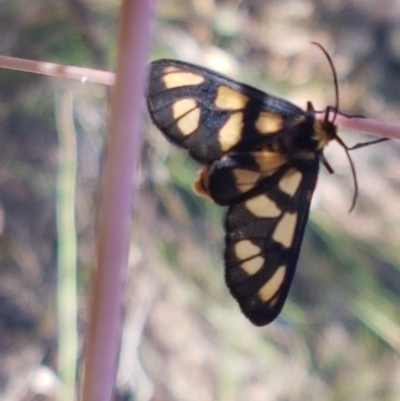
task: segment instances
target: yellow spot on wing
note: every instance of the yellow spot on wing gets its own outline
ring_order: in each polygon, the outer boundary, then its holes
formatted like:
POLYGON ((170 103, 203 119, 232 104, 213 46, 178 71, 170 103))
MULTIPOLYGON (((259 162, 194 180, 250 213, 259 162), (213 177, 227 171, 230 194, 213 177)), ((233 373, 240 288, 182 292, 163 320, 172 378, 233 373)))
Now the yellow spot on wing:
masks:
POLYGON ((243 169, 234 169, 233 172, 235 180, 236 187, 239 191, 243 193, 248 191, 255 186, 260 176, 260 172, 243 169))
POLYGON ((291 196, 292 196, 296 193, 298 188, 299 188, 302 178, 302 174, 299 170, 292 169, 287 172, 287 173, 279 182, 278 186, 282 191, 291 196))
POLYGON ((198 74, 192 72, 179 70, 176 67, 170 66, 165 68, 166 74, 161 78, 166 88, 169 89, 186 86, 198 85, 204 82, 205 78, 198 74))
POLYGON ((261 151, 252 152, 252 156, 259 167, 260 171, 263 175, 269 175, 273 174, 276 170, 287 162, 287 157, 280 153, 263 150, 261 151))
POLYGON ((278 207, 276 203, 265 195, 259 195, 250 199, 245 202, 245 206, 254 216, 262 218, 270 218, 277 217, 281 214, 281 210, 278 207))
POLYGON ((243 112, 235 112, 230 116, 226 122, 218 132, 218 138, 222 151, 228 151, 240 141, 242 133, 243 125, 243 112))
POLYGON ((234 247, 235 254, 238 260, 245 260, 256 256, 260 254, 261 252, 261 248, 256 245, 255 245, 249 240, 244 239, 246 240, 241 240, 236 243, 234 247))
POLYGON ((217 90, 217 94, 215 99, 215 103, 216 107, 227 110, 239 110, 244 109, 246 105, 249 100, 249 98, 245 95, 224 85, 220 85, 217 90))
POLYGON ((271 300, 276 294, 279 290, 284 280, 286 272, 286 267, 283 265, 278 268, 270 279, 262 286, 258 292, 258 295, 263 302, 267 302, 271 300))
POLYGON ((178 121, 177 125, 179 129, 184 136, 187 136, 191 134, 197 129, 199 125, 200 115, 200 109, 196 108, 183 117, 178 121))
POLYGON ((264 111, 261 111, 255 123, 255 127, 259 133, 264 134, 269 134, 277 132, 281 129, 283 124, 283 120, 281 116, 277 114, 264 111))
POLYGON ((172 111, 174 119, 178 120, 177 125, 182 134, 182 135, 186 136, 191 134, 197 129, 199 125, 200 115, 200 110, 197 106, 196 101, 192 98, 186 98, 176 101, 172 106, 172 111))
POLYGON ((283 245, 284 247, 289 248, 292 243, 295 231, 297 222, 297 213, 288 213, 290 212, 284 214, 282 218, 279 221, 276 227, 272 236, 273 240, 283 245))
POLYGON ((174 119, 177 119, 183 116, 183 115, 196 108, 197 106, 196 100, 192 98, 186 98, 178 100, 172 104, 172 110, 174 119))
POLYGON ((260 256, 251 259, 244 262, 240 265, 243 270, 249 275, 253 275, 260 271, 260 270, 264 263, 264 258, 260 256))

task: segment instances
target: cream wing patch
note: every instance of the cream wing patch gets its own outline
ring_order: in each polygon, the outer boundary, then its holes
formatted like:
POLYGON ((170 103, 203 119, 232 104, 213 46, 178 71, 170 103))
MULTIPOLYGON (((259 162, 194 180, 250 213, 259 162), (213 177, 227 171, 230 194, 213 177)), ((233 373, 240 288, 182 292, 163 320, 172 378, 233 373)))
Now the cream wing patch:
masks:
POLYGON ((265 260, 261 253, 261 248, 256 245, 250 240, 240 240, 235 244, 234 249, 235 254, 238 260, 241 261, 240 268, 246 272, 247 274, 251 276, 259 272, 263 265, 265 260))
POLYGON ((243 193, 248 191, 254 187, 258 181, 260 177, 260 172, 256 171, 253 171, 245 169, 236 168, 233 171, 236 187, 239 191, 243 193))
POLYGON ((261 248, 256 245, 251 241, 246 239, 237 242, 234 246, 234 248, 235 254, 238 260, 245 260, 260 255, 261 251, 261 248))
POLYGON ((250 276, 255 274, 259 272, 264 263, 264 259, 262 256, 258 256, 240 264, 241 268, 250 276))
POLYGON ((264 218, 275 218, 280 216, 281 211, 275 202, 266 195, 262 194, 254 197, 246 201, 245 204, 246 209, 252 214, 257 217, 264 218))
POLYGON ((264 302, 269 302, 277 293, 281 287, 285 277, 286 273, 286 266, 282 265, 275 272, 269 280, 259 289, 258 294, 259 298, 264 302))
POLYGON ((291 196, 293 196, 297 191, 300 185, 302 178, 303 177, 301 172, 295 169, 290 169, 292 170, 289 170, 285 177, 282 178, 279 183, 278 186, 282 191, 291 196))
POLYGON ((297 213, 292 213, 286 212, 279 221, 273 233, 272 238, 274 241, 279 243, 285 247, 285 248, 289 248, 292 244, 297 223, 297 217, 298 217, 297 213))
POLYGON ((244 109, 246 105, 249 100, 249 98, 245 95, 224 85, 220 85, 217 90, 215 101, 215 106, 221 109, 228 110, 239 110, 244 109))
POLYGON ((177 101, 172 104, 172 111, 174 119, 177 120, 177 125, 182 134, 182 135, 186 136, 191 134, 198 128, 200 120, 200 116, 201 112, 199 108, 195 99, 191 98, 185 98, 177 101))
POLYGON ((228 119, 224 125, 220 129, 218 133, 218 140, 222 150, 224 151, 228 151, 237 144, 240 140, 242 135, 243 125, 243 112, 234 112, 228 119))
POLYGON ((286 156, 280 153, 273 152, 265 150, 260 151, 256 151, 251 153, 255 161, 259 167, 260 171, 263 175, 271 175, 280 167, 285 164, 288 160, 286 156))
POLYGON ((192 72, 180 70, 173 66, 165 67, 166 74, 161 78, 166 88, 169 89, 186 86, 198 85, 204 82, 205 78, 198 74, 192 72))
POLYGON ((197 108, 197 103, 195 99, 191 98, 186 98, 175 101, 172 105, 172 110, 174 119, 178 119, 189 112, 197 108))
POLYGON ((265 112, 267 111, 261 111, 255 123, 255 127, 257 131, 261 134, 268 134, 275 133, 281 129, 283 125, 283 117, 275 113, 265 112))

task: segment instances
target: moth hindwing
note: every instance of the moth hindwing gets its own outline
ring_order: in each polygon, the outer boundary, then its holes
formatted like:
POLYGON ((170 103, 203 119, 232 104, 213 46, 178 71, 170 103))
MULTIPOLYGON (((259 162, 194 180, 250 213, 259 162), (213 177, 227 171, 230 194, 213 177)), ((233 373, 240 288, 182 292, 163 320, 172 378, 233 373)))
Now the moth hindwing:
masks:
POLYGON ((246 316, 256 325, 269 324, 280 313, 288 293, 294 274, 312 197, 318 174, 323 147, 336 136, 336 126, 328 120, 316 120, 312 106, 305 111, 286 101, 230 79, 210 70, 187 63, 173 60, 161 60, 151 63, 148 98, 148 108, 153 122, 170 141, 187 150, 192 157, 204 165, 195 186, 199 192, 207 194, 218 204, 228 207, 225 222, 225 276, 227 285, 246 316))

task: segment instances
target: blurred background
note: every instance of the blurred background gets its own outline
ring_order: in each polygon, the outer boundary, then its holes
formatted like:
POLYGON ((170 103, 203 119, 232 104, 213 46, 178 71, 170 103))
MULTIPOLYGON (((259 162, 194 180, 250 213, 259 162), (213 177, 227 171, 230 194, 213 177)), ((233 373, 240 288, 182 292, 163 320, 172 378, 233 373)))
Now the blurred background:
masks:
MULTIPOLYGON (((360 189, 356 208, 349 214, 354 189, 350 168, 342 148, 331 143, 324 154, 336 172, 332 176, 322 167, 294 281, 282 314, 272 325, 257 329, 245 319, 223 282, 223 209, 193 194, 192 187, 198 165, 166 141, 143 113, 144 146, 140 182, 140 193, 133 225, 123 335, 118 381, 119 400, 196 401, 400 400, 400 216, 399 145, 393 141, 352 152, 360 189)), ((76 186, 76 215, 78 244, 79 328, 81 343, 88 309, 87 296, 92 267, 98 186, 106 127, 109 88, 0 69, 0 398, 7 401, 52 400, 52 386, 56 386, 57 327, 56 308, 57 288, 56 185, 58 165, 58 130, 56 119, 58 100, 66 93, 72 94, 78 157, 78 172, 76 186)), ((400 125, 400 0, 219 0, 159 0, 155 4, 151 58, 171 57, 206 66, 304 107, 309 99, 318 110, 334 103, 333 77, 326 59, 310 41, 320 42, 330 52, 340 80, 340 110, 400 125)), ((107 70, 113 69, 119 3, 99 0, 32 1, 20 0, 1 0, 0 29, 0 54, 107 70)), ((339 132, 349 146, 371 138, 358 132, 339 132)))

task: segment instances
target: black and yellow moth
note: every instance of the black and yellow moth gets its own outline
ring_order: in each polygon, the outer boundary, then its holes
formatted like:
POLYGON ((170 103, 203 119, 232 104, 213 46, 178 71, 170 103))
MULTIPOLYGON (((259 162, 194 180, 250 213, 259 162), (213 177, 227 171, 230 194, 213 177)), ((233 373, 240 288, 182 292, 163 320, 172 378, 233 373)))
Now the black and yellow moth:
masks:
POLYGON ((217 204, 228 207, 225 219, 225 276, 227 285, 246 316, 256 325, 265 325, 274 320, 280 312, 287 296, 295 271, 304 232, 321 161, 329 168, 323 156, 323 149, 328 142, 334 139, 344 144, 337 135, 337 127, 329 118, 329 107, 323 119, 318 119, 310 102, 306 111, 285 100, 270 95, 250 86, 239 83, 213 71, 184 62, 166 59, 151 62, 149 74, 148 109, 153 122, 170 141, 187 150, 192 157, 203 165, 195 185, 198 192, 208 195, 217 204))

